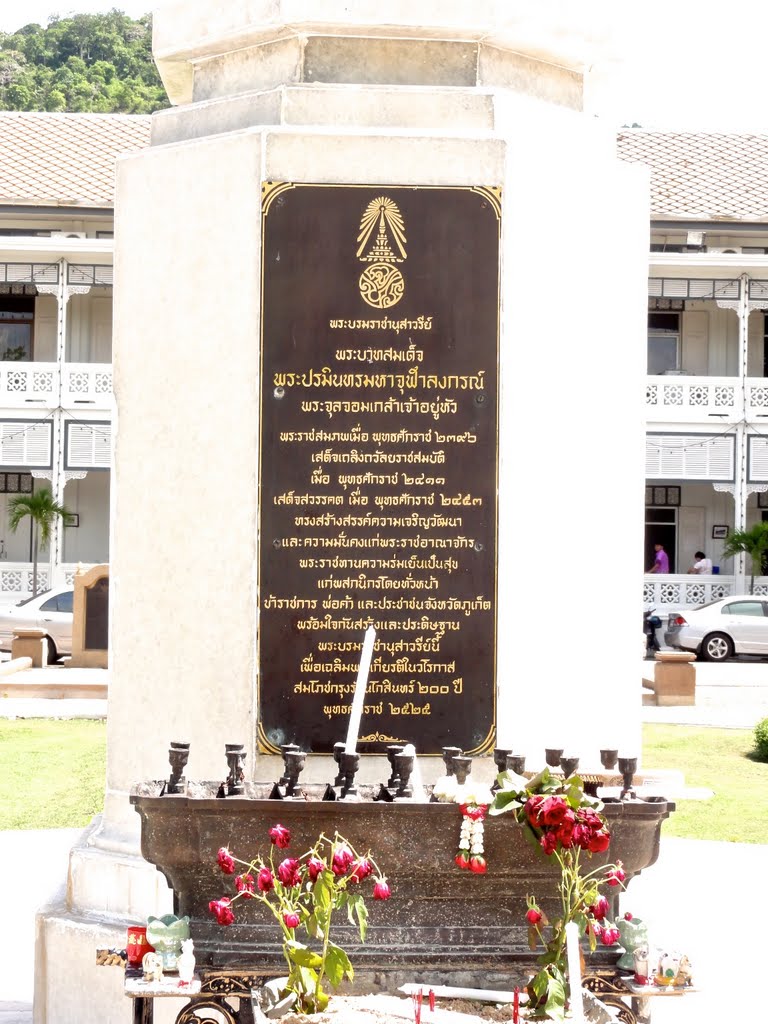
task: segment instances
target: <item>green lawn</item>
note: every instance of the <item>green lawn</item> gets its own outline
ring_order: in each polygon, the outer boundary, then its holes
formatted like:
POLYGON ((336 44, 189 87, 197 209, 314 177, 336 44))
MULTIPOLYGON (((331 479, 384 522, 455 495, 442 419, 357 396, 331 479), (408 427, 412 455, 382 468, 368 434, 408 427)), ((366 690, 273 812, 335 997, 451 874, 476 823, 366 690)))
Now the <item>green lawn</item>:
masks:
MULTIPOLYGON (((0 720, 0 829, 29 829, 85 826, 103 807, 106 731, 105 722, 80 720, 0 720)), ((708 801, 678 801, 678 809, 664 825, 664 834, 679 837, 768 844, 768 763, 756 761, 749 756, 754 746, 754 731, 700 728, 669 725, 645 725, 643 760, 647 769, 676 769, 683 772, 687 786, 712 789, 716 795, 708 801)))
POLYGON ((649 769, 675 769, 683 771, 686 786, 707 788, 714 792, 714 796, 707 801, 692 800, 678 801, 676 811, 663 826, 664 834, 678 837, 762 844, 768 844, 768 763, 755 760, 750 756, 754 748, 754 731, 645 724, 643 731, 643 764, 649 769))
POLYGON ((106 754, 106 722, 88 720, 0 719, 0 829, 35 829, 85 826, 103 808, 106 754))

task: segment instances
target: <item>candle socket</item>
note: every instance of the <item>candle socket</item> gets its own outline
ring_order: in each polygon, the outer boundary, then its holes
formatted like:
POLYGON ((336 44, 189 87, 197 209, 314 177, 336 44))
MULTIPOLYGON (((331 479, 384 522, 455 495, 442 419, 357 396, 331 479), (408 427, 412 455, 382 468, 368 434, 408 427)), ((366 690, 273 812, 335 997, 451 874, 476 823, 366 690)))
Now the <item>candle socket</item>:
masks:
MULTIPOLYGON (((493 758, 498 774, 507 770, 507 758, 512 753, 512 749, 496 747, 493 752, 493 758)), ((500 787, 497 779, 494 779, 491 788, 491 792, 496 792, 500 787)))
POLYGON ((546 763, 549 767, 556 768, 560 767, 560 759, 565 751, 561 748, 545 748, 545 759, 546 763))
POLYGON ((286 753, 293 751, 299 751, 300 747, 296 744, 287 743, 280 745, 280 748, 284 763, 284 769, 283 774, 278 781, 277 786, 285 786, 288 781, 286 770, 286 753))
POLYGON ((402 753, 404 749, 402 745, 392 744, 386 747, 387 756, 390 766, 390 776, 386 784, 387 789, 395 789, 399 786, 400 780, 397 772, 395 759, 397 754, 402 753))
POLYGON ((303 791, 299 783, 299 777, 305 766, 306 757, 306 753, 299 750, 288 750, 284 754, 286 785, 286 797, 290 798, 299 799, 303 798, 303 791))
POLYGON ((455 771, 454 758, 461 755, 463 753, 462 749, 454 746, 446 746, 442 748, 442 758, 444 762, 446 770, 446 775, 451 776, 455 775, 455 771))
POLYGON ((461 786, 465 783, 471 771, 472 763, 472 758, 468 756, 454 756, 453 761, 457 781, 461 786))
POLYGON ((344 777, 341 768, 341 758, 345 751, 346 742, 335 742, 333 749, 333 758, 337 765, 337 773, 333 785, 339 787, 343 785, 344 777))
POLYGON ((350 754, 342 751, 340 761, 342 779, 340 799, 356 799, 358 791, 355 782, 355 777, 359 767, 360 756, 356 753, 350 754))
POLYGON ((635 797, 635 793, 632 787, 633 777, 637 770, 638 759, 636 757, 632 758, 626 758, 618 757, 618 767, 623 779, 623 787, 620 795, 620 799, 629 799, 635 797))
POLYGON ((600 758, 603 769, 610 770, 616 767, 618 756, 618 749, 600 749, 600 758))
POLYGON ((413 755, 400 752, 395 755, 395 770, 399 780, 399 784, 397 790, 394 795, 395 799, 405 799, 412 798, 413 792, 410 782, 410 778, 413 770, 415 757, 413 755))
POLYGON ((518 775, 523 775, 525 769, 526 759, 524 755, 519 755, 511 753, 507 755, 506 769, 518 775))
POLYGON ((183 773, 188 760, 190 743, 180 743, 171 741, 169 749, 169 760, 171 767, 171 772, 165 790, 165 795, 179 794, 184 792, 186 785, 186 780, 183 773))
POLYGON ((227 796, 243 795, 245 790, 244 783, 244 763, 246 755, 243 744, 225 744, 225 751, 229 772, 226 782, 226 792, 227 796))
POLYGON ((578 768, 580 759, 578 757, 568 756, 561 756, 559 764, 564 776, 567 780, 578 768))

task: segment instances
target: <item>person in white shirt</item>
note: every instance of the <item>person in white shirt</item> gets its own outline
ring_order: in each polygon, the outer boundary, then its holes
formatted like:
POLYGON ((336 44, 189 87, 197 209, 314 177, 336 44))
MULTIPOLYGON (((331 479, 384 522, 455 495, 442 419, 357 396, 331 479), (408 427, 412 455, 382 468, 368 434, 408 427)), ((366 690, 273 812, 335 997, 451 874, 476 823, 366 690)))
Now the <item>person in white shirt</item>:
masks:
POLYGON ((712 563, 711 559, 707 558, 704 552, 698 550, 695 554, 695 560, 693 566, 688 570, 689 574, 712 574, 712 563))

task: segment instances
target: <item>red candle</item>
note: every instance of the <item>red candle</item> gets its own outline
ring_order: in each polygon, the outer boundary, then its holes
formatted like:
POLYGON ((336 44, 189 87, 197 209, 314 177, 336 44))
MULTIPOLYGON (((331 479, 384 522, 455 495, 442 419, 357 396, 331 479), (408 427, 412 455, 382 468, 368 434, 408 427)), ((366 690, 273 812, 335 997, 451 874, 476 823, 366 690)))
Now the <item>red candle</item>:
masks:
POLYGON ((519 1024, 519 996, 520 990, 517 986, 514 988, 513 1011, 513 1024, 519 1024))

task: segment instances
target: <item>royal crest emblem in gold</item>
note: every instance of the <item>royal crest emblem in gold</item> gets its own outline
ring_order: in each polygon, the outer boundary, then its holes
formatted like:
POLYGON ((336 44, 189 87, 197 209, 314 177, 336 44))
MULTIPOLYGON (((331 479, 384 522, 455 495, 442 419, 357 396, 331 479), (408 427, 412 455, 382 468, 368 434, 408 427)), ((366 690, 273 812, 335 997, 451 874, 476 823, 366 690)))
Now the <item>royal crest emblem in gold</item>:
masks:
POLYGON ((374 308, 385 309, 392 307, 402 298, 405 290, 405 282, 402 274, 396 265, 406 260, 404 221, 397 204, 387 196, 381 196, 368 203, 361 219, 358 239, 357 259, 368 264, 359 278, 360 294, 365 302, 374 308))

